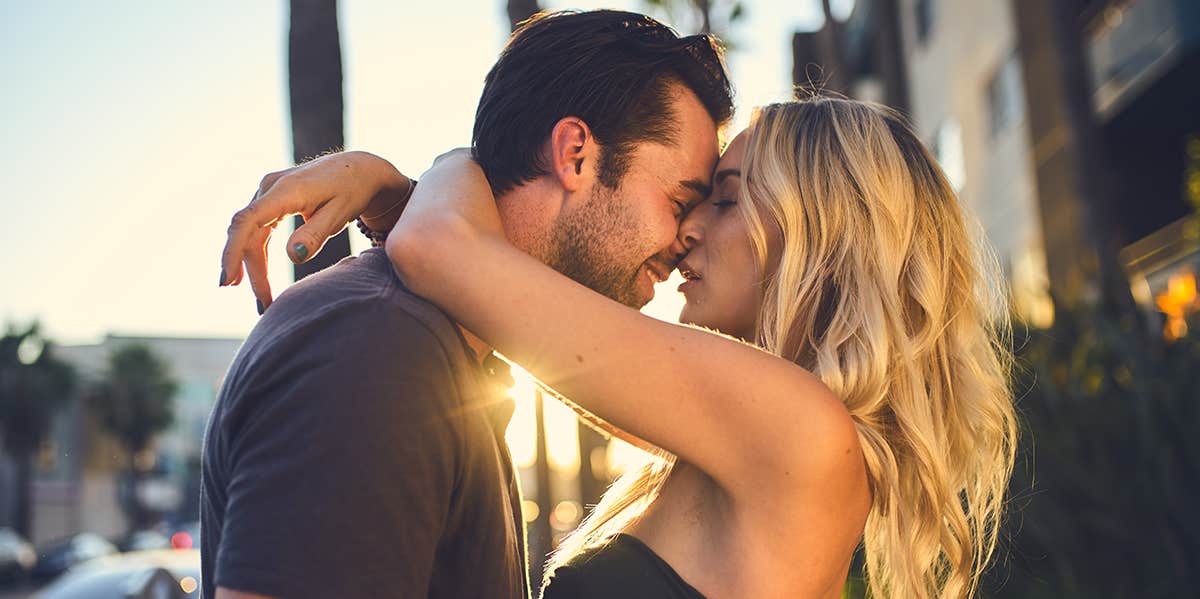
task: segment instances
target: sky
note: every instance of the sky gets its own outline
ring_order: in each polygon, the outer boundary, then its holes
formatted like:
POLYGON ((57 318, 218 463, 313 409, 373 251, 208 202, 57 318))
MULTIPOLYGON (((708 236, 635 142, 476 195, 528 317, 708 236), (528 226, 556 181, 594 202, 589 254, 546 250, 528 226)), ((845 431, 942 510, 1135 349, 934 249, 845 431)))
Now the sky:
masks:
MULTIPOLYGON (((291 166, 286 71, 287 1, 210 0, 205 2, 124 1, 117 3, 46 0, 36 3, 0 2, 0 140, 0 237, 8 249, 0 260, 0 321, 22 323, 39 318, 45 332, 61 343, 87 343, 108 334, 243 337, 258 318, 248 286, 218 289, 219 259, 230 215, 248 202, 264 174, 291 166)), ((420 2, 342 0, 339 13, 345 77, 346 148, 372 151, 389 159, 406 174, 419 175, 441 151, 469 144, 473 114, 484 77, 508 34, 503 1, 420 2)), ((752 106, 790 98, 790 33, 821 26, 819 0, 745 0, 747 14, 730 35, 737 46, 728 59, 738 98, 735 126, 745 124, 752 106)), ((290 282, 290 265, 281 249, 289 231, 281 229, 274 238, 270 269, 276 294, 290 282)), ((671 282, 664 284, 650 312, 666 319, 678 312, 679 299, 671 282)), ((545 9, 613 7, 646 12, 643 2, 544 2, 545 9)), ((355 231, 355 252, 368 245, 355 231)))

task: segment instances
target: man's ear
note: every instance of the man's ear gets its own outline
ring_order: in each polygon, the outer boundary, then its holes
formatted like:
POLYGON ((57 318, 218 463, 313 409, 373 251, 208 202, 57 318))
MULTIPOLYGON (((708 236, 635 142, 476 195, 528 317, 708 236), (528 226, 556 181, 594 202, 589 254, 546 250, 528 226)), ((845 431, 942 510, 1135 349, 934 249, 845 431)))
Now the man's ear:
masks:
POLYGON ((550 138, 550 162, 551 172, 567 192, 576 192, 590 187, 595 177, 599 155, 599 147, 588 125, 578 117, 568 116, 559 120, 552 131, 550 138))

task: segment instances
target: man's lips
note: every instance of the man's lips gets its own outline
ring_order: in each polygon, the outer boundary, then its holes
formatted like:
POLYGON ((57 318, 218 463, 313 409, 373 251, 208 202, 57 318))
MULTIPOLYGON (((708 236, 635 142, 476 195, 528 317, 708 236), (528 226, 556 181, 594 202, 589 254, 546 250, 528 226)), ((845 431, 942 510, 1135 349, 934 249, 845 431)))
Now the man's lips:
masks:
POLYGON ((656 284, 667 280, 672 269, 664 265, 647 262, 645 265, 646 269, 650 275, 652 282, 656 284))

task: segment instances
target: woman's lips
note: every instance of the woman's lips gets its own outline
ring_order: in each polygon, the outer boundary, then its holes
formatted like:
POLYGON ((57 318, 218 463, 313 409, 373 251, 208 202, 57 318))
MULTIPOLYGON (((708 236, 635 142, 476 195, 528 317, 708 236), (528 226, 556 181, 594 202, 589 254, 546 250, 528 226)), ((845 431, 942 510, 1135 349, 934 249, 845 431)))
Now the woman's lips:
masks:
POLYGON ((685 263, 681 263, 678 268, 681 274, 685 279, 684 283, 680 284, 677 289, 681 293, 687 293, 688 290, 696 286, 702 278, 698 271, 693 269, 685 263))

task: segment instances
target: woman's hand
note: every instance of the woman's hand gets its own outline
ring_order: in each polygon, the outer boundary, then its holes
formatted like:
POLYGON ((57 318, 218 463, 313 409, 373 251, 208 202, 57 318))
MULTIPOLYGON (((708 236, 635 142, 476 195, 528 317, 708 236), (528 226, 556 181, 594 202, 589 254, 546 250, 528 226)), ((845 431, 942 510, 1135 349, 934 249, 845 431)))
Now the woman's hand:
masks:
POLYGON ((287 252, 293 263, 303 263, 318 253, 329 238, 337 234, 350 222, 362 215, 365 224, 375 231, 388 231, 396 221, 414 184, 383 158, 364 152, 353 151, 330 154, 297 166, 265 176, 251 202, 233 216, 222 257, 221 286, 240 284, 243 261, 254 293, 265 309, 273 299, 267 276, 267 246, 272 231, 283 218, 295 214, 301 214, 306 222, 289 237, 287 252))
POLYGON ((424 296, 423 289, 441 279, 439 264, 453 252, 470 256, 478 241, 504 241, 504 231, 494 197, 487 179, 479 165, 471 158, 468 150, 458 149, 439 156, 432 168, 422 175, 422 183, 413 193, 399 221, 389 234, 386 246, 388 254, 401 277, 410 289, 424 296))

